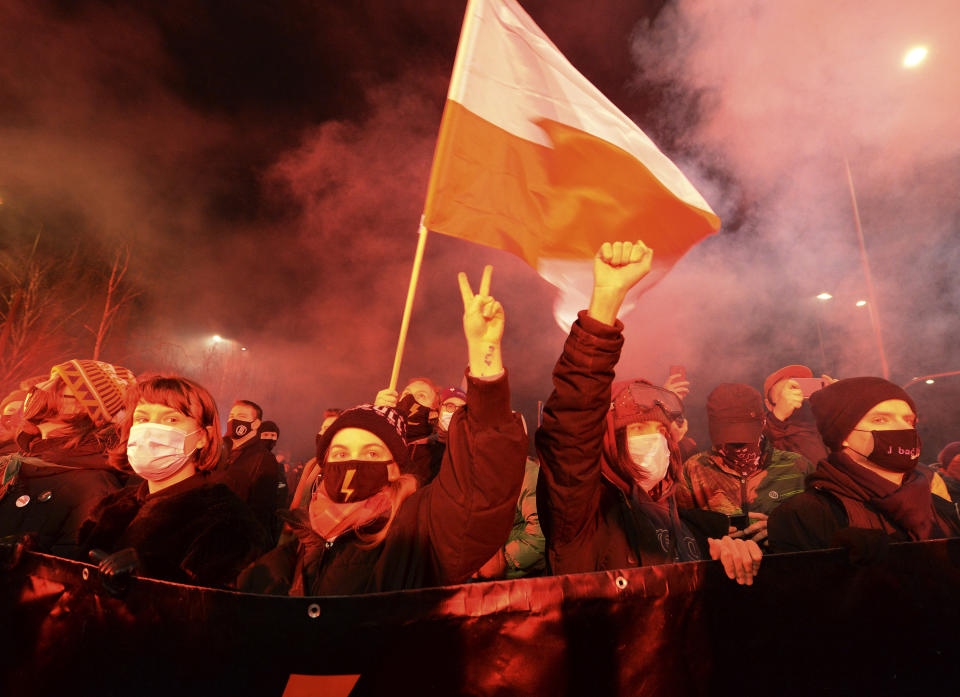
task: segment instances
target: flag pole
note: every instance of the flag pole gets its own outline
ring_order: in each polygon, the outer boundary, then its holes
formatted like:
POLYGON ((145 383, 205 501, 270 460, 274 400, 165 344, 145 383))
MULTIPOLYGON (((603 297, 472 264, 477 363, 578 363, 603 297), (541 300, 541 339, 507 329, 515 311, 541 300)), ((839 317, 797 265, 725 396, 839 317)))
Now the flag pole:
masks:
POLYGON ((869 314, 879 353, 884 378, 889 380, 889 367, 884 349, 881 330, 879 322, 879 312, 866 250, 854 185, 848 160, 844 156, 844 161, 853 210, 855 226, 858 236, 862 262, 866 279, 869 298, 869 314))
MULTIPOLYGON (((428 187, 424 211, 420 221, 418 242, 405 305, 397 348, 389 385, 389 389, 396 390, 403 353, 418 279, 424 251, 428 229, 425 225, 425 219, 426 211, 430 209, 433 192, 433 182, 439 159, 435 151, 428 187)), ((461 79, 462 65, 466 59, 462 52, 465 37, 471 37, 467 25, 472 22, 472 10, 475 0, 468 0, 459 44, 455 60, 449 93, 453 93, 454 86, 459 84, 461 79)), ((436 150, 440 149, 442 145, 438 138, 436 150)))
POLYGON ((425 226, 423 216, 421 216, 419 231, 419 237, 409 284, 407 296, 402 319, 399 337, 389 386, 390 390, 396 390, 402 358, 404 350, 414 298, 423 257, 428 230, 425 226))

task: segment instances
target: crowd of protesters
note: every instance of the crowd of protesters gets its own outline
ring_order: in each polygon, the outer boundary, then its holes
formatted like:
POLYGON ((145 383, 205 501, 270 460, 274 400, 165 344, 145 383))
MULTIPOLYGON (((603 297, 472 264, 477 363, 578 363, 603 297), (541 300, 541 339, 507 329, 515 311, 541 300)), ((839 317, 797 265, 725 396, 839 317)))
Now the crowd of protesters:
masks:
POLYGON ((223 429, 211 393, 185 376, 135 375, 123 367, 92 360, 70 360, 24 382, 0 404, 0 565, 11 569, 28 549, 96 563, 106 589, 120 594, 133 576, 280 595, 338 595, 715 559, 736 583, 752 584, 765 554, 842 547, 861 560, 879 559, 888 543, 960 536, 960 442, 948 444, 935 467, 921 465, 916 406, 906 391, 881 377, 815 378, 807 366, 791 365, 772 372, 760 392, 746 384, 717 384, 706 400, 711 448, 700 452, 688 437, 684 402, 689 384, 676 372, 663 387, 639 378, 613 382, 624 339, 617 315, 627 293, 649 273, 653 252, 640 241, 605 243, 595 256, 593 297, 572 326, 552 375, 554 385, 533 438, 537 457, 528 457, 527 424, 511 409, 508 376, 500 348, 506 314, 490 292, 491 268, 485 269, 476 294, 464 274, 459 274, 468 365, 462 385, 440 388, 427 377, 412 378, 401 392, 384 388, 371 403, 324 412, 316 437, 316 457, 299 467, 284 466, 273 453, 281 432, 254 400, 238 399, 223 429))

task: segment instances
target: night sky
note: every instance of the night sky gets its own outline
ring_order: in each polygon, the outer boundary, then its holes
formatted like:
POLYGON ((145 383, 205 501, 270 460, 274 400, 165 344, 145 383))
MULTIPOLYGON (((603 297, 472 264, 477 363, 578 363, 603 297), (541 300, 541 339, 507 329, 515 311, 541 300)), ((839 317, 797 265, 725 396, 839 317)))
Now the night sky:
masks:
MULTIPOLYGON (((61 290, 46 314, 75 313, 38 343, 27 375, 42 372, 53 362, 88 354, 93 342, 84 329, 102 303, 102 278, 118 248, 132 252, 125 288, 138 293, 119 317, 102 358, 134 369, 182 372, 210 387, 225 412, 235 397, 252 398, 281 426, 280 448, 305 458, 324 408, 370 401, 389 378, 432 155, 465 4, 448 0, 229 2, 172 0, 152 3, 0 0, 0 259, 9 278, 33 245, 61 290)), ((717 382, 746 381, 760 388, 764 375, 798 361, 837 377, 880 373, 880 364, 866 309, 853 304, 867 295, 843 162, 848 160, 856 189, 892 379, 902 385, 914 376, 960 369, 957 268, 960 264, 960 55, 960 11, 949 1, 879 2, 684 0, 673 2, 530 0, 522 5, 574 64, 676 161, 725 222, 722 231, 695 248, 628 316, 620 376, 665 380, 668 365, 683 363, 694 385, 687 402, 695 437, 707 443, 703 400, 717 382), (906 50, 919 43, 930 48, 926 61, 912 70, 901 65, 906 50)), ((456 272, 478 279, 484 263, 494 264, 492 291, 507 311, 504 354, 517 407, 535 424, 537 400, 549 396, 551 368, 565 339, 550 310, 556 292, 523 263, 504 253, 433 233, 429 238, 401 379, 426 374, 442 385, 459 383, 466 360, 456 272)), ((926 462, 948 441, 960 438, 960 377, 910 387, 919 405, 926 462)))

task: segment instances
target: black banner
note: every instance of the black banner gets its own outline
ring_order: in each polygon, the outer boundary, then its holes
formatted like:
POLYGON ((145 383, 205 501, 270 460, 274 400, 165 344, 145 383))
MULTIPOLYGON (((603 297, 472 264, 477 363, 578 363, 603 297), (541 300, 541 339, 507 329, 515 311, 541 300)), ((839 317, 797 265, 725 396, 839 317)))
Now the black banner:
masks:
POLYGON ((121 599, 102 590, 95 566, 30 553, 11 571, 0 572, 0 616, 3 620, 1 695, 254 695, 295 697, 349 695, 812 695, 905 695, 954 694, 960 683, 957 594, 960 590, 960 540, 892 545, 887 558, 869 565, 853 566, 841 550, 766 557, 753 587, 741 587, 726 578, 717 562, 707 562, 348 597, 296 598, 248 595, 135 578, 121 599))

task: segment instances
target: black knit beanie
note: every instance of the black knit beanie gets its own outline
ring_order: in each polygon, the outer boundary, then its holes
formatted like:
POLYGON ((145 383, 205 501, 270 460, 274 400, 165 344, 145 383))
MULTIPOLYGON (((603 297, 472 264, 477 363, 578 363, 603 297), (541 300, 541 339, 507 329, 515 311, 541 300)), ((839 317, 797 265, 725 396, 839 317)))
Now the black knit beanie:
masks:
POLYGON ((834 452, 842 449, 842 442, 850 433, 857 424, 873 407, 884 401, 896 399, 906 401, 916 414, 916 407, 912 399, 904 389, 889 381, 878 377, 857 377, 837 381, 812 394, 809 399, 819 431, 825 444, 834 452))
POLYGON ((392 407, 362 404, 342 412, 335 421, 331 424, 317 443, 317 463, 323 463, 332 438, 340 430, 347 428, 359 428, 369 431, 381 439, 390 451, 394 460, 401 472, 405 473, 409 464, 409 455, 406 440, 406 423, 398 411, 392 407))

